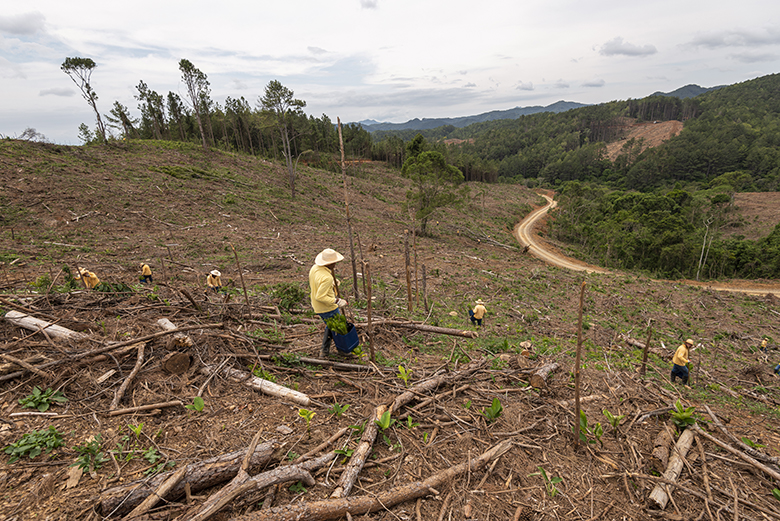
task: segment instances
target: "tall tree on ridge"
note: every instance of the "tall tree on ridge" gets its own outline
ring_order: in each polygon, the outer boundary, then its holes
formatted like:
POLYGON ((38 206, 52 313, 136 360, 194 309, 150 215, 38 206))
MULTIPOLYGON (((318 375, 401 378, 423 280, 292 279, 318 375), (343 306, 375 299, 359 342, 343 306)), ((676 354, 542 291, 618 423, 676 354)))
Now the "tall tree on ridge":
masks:
POLYGON ((182 59, 179 63, 179 68, 182 74, 182 80, 186 86, 187 90, 199 128, 202 139, 202 145, 204 149, 209 149, 204 128, 203 119, 209 115, 203 113, 204 108, 208 111, 209 103, 210 85, 205 74, 198 69, 188 60, 182 59))
POLYGON ((288 170, 292 198, 295 198, 295 169, 290 142, 293 137, 292 119, 293 115, 303 115, 302 108, 306 106, 306 101, 293 98, 293 91, 285 87, 278 80, 272 80, 267 85, 263 96, 260 100, 262 110, 271 115, 282 139, 282 146, 288 170))
POLYGON ((61 70, 67 74, 80 90, 83 97, 93 109, 96 115, 97 123, 97 129, 102 142, 106 143, 106 130, 96 105, 98 97, 94 90, 92 89, 90 81, 92 72, 98 66, 91 58, 72 57, 67 57, 61 66, 61 70))

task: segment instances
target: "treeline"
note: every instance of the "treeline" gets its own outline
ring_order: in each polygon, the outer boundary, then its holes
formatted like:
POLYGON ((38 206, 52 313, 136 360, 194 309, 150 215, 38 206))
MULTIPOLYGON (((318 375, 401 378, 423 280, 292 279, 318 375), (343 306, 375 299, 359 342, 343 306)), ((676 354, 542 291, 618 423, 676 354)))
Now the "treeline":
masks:
POLYGON ((739 214, 734 205, 729 180, 721 178, 712 188, 696 192, 689 192, 678 187, 662 193, 648 193, 613 191, 605 187, 588 183, 568 182, 561 187, 559 207, 553 212, 550 222, 551 235, 557 239, 569 243, 581 258, 605 267, 641 271, 657 277, 672 278, 709 279, 728 277, 745 278, 780 278, 780 225, 767 237, 754 241, 727 234, 731 227, 739 224, 739 214))
MULTIPOLYGON (((457 141, 447 147, 448 160, 463 170, 467 180, 517 180, 532 186, 540 184, 555 187, 569 181, 597 182, 613 189, 648 191, 672 187, 678 182, 700 188, 719 176, 733 172, 745 173, 751 178, 745 190, 773 191, 780 188, 780 75, 776 74, 708 92, 694 98, 681 99, 667 96, 655 96, 637 100, 618 101, 576 109, 557 114, 545 113, 523 116, 513 120, 498 120, 474 124, 460 129, 451 126, 418 132, 431 141, 457 141), (677 120, 684 122, 684 131, 660 147, 644 150, 640 142, 627 139, 614 162, 606 159, 606 143, 624 138, 628 130, 627 121, 647 122, 677 120)), ((410 140, 411 132, 384 131, 375 133, 374 157, 381 158, 388 148, 386 143, 393 139, 410 140)))

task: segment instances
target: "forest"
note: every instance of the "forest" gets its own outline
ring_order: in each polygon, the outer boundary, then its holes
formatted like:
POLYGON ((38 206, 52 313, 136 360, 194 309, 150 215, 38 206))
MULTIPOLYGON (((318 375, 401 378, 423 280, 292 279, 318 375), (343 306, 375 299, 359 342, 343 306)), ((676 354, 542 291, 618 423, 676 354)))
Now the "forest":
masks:
MULTIPOLYGON (((725 238, 723 232, 735 223, 734 192, 780 191, 780 74, 776 74, 713 90, 691 98, 656 95, 641 99, 622 100, 555 113, 542 113, 477 123, 461 128, 449 125, 427 130, 376 131, 372 134, 353 122, 341 126, 346 159, 383 161, 400 170, 414 154, 414 139, 425 139, 426 149, 442 154, 447 163, 461 171, 463 181, 520 183, 530 188, 550 188, 559 193, 560 205, 551 222, 551 236, 570 245, 571 254, 604 266, 638 270, 655 276, 698 278, 738 277, 747 278, 775 278, 780 276, 780 230, 757 241, 737 237, 725 238), (683 131, 658 147, 645 147, 641 140, 625 139, 630 123, 677 120, 684 123, 683 131), (612 161, 605 155, 608 142, 626 141, 612 161)), ((333 171, 340 170, 340 147, 337 126, 325 113, 319 119, 302 112, 307 102, 293 98, 295 93, 273 80, 253 107, 245 97, 227 97, 222 105, 211 98, 207 76, 184 59, 179 65, 190 97, 187 101, 174 92, 158 93, 141 80, 136 87, 140 118, 132 115, 130 109, 115 100, 103 130, 99 112, 97 132, 82 124, 80 134, 85 144, 112 139, 168 140, 200 143, 208 147, 286 161, 293 187, 298 162, 333 171)), ((86 74, 87 101, 94 95, 86 74)))

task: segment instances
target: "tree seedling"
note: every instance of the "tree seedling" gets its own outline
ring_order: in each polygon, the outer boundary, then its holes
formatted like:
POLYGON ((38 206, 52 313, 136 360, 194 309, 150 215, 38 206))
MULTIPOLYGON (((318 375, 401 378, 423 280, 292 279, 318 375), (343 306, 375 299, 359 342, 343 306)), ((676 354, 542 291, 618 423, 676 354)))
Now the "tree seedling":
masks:
POLYGON ((62 436, 54 426, 50 426, 47 430, 35 431, 25 434, 17 441, 7 446, 3 452, 10 455, 9 464, 13 463, 25 455, 32 459, 39 455, 44 451, 48 453, 64 444, 62 436))
POLYGON ((329 413, 334 414, 339 417, 348 410, 350 406, 349 404, 341 405, 337 402, 334 403, 328 410, 329 413))
POLYGON ((338 450, 334 450, 334 453, 345 456, 341 462, 341 464, 345 464, 347 460, 352 457, 354 453, 354 449, 336 449, 338 450))
POLYGON ((310 410, 301 408, 297 411, 299 416, 305 419, 306 423, 307 431, 310 436, 310 424, 312 419, 316 414, 315 412, 310 410))
POLYGON ((556 496, 559 492, 555 485, 563 481, 563 479, 559 477, 548 477, 546 471, 541 467, 537 467, 538 471, 529 475, 529 477, 534 476, 541 476, 544 481, 547 494, 552 498, 556 496))
POLYGON ((427 444, 431 433, 425 432, 423 434, 423 443, 426 444, 427 444))
POLYGON ((307 493, 307 489, 300 480, 294 484, 289 487, 289 491, 293 492, 294 493, 307 493))
POLYGON ((402 424, 409 430, 410 430, 421 424, 414 422, 411 415, 409 415, 405 424, 402 424))
POLYGON ((205 403, 202 397, 198 396, 194 398, 194 399, 192 404, 184 406, 188 409, 197 412, 202 412, 205 406, 205 403))
POLYGON ((774 488, 772 491, 773 496, 779 501, 780 501, 780 489, 774 488))
POLYGON ((756 449, 765 447, 765 445, 756 443, 746 437, 741 437, 741 440, 747 445, 752 448, 756 449))
POLYGON ((81 445, 74 446, 73 448, 79 455, 77 461, 70 466, 77 466, 81 469, 88 472, 93 475, 95 471, 101 468, 102 464, 109 460, 101 450, 102 446, 102 435, 99 433, 90 440, 81 445))
POLYGON ((619 433, 619 425, 621 421, 625 418, 625 415, 616 416, 606 409, 604 409, 603 413, 607 418, 609 422, 613 429, 613 432, 616 438, 618 437, 619 433))
POLYGON ((688 426, 693 424, 697 421, 693 416, 695 409, 694 407, 685 408, 678 398, 675 404, 675 409, 671 413, 673 423, 675 424, 680 431, 684 430, 688 426))
POLYGON ((494 421, 499 418, 502 412, 503 408, 498 398, 494 398, 491 406, 487 408, 483 408, 482 413, 483 415, 489 423, 494 421))
POLYGON ((26 408, 36 408, 40 412, 46 412, 52 404, 52 402, 62 403, 67 402, 67 399, 61 391, 55 391, 50 388, 43 392, 38 386, 34 386, 31 394, 18 400, 19 404, 26 408))
POLYGON ((374 420, 375 423, 383 432, 394 424, 396 421, 395 419, 391 419, 391 411, 387 410, 382 415, 379 420, 374 420))
POLYGON ((144 424, 143 422, 142 422, 137 425, 128 424, 127 427, 132 431, 136 438, 140 438, 144 424))
POLYGON ((404 381, 405 387, 408 387, 408 383, 410 378, 413 371, 412 369, 407 370, 403 365, 399 365, 398 368, 399 371, 397 375, 398 378, 404 381))

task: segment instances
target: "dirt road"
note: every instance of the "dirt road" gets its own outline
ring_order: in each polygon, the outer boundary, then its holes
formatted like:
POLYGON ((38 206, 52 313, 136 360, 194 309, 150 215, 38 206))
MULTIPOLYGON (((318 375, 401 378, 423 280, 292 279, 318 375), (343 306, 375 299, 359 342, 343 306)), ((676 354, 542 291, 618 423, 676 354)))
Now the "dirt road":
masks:
MULTIPOLYGON (((543 241, 539 237, 534 231, 535 225, 553 208, 558 204, 549 195, 539 194, 547 200, 548 204, 535 210, 525 217, 514 229, 514 235, 520 244, 528 247, 531 254, 549 264, 559 267, 576 271, 584 271, 590 273, 610 273, 608 270, 587 264, 578 260, 568 257, 557 252, 543 241)), ((679 282, 713 290, 735 292, 757 295, 763 295, 772 294, 780 297, 780 286, 773 284, 762 284, 748 281, 727 283, 713 282, 701 282, 684 280, 679 282)))

